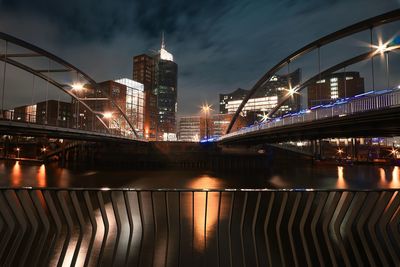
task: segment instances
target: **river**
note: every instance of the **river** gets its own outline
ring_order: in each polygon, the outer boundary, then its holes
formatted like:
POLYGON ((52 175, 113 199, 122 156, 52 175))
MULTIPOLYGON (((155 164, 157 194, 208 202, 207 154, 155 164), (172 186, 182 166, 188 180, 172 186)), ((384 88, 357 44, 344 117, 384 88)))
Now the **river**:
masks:
POLYGON ((352 166, 317 165, 298 166, 294 165, 281 167, 263 171, 251 172, 219 172, 195 170, 159 170, 147 171, 109 169, 105 170, 75 169, 61 168, 55 164, 43 165, 28 162, 0 161, 0 186, 23 187, 93 187, 105 187, 116 188, 125 187, 145 189, 162 188, 195 189, 260 188, 283 188, 352 189, 400 188, 400 168, 391 166, 356 165, 352 166))

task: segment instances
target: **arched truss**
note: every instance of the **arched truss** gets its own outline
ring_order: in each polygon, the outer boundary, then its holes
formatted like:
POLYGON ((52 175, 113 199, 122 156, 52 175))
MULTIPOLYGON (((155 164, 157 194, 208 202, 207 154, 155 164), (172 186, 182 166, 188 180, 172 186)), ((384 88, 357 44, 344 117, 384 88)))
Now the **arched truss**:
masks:
MULTIPOLYGON (((273 75, 284 67, 291 63, 290 62, 323 46, 354 34, 367 30, 371 30, 378 26, 400 20, 400 8, 387 13, 362 21, 327 35, 299 49, 281 61, 265 73, 250 90, 239 106, 231 120, 226 132, 226 133, 230 133, 239 115, 250 98, 267 82, 271 79, 273 75)), ((373 51, 369 52, 338 64, 313 77, 304 83, 297 89, 298 91, 302 89, 312 82, 317 80, 317 77, 321 76, 324 74, 328 74, 347 66, 372 57, 375 55, 373 51)), ((268 114, 270 116, 278 110, 285 102, 289 97, 287 96, 272 109, 268 114)))
MULTIPOLYGON (((108 132, 109 128, 103 120, 101 114, 90 107, 85 101, 91 99, 80 98, 70 90, 73 86, 65 84, 61 81, 58 81, 50 76, 50 73, 76 73, 77 77, 85 81, 85 89, 87 86, 91 90, 95 90, 99 88, 97 82, 88 75, 76 67, 55 55, 47 51, 27 42, 5 33, 0 32, 0 40, 4 40, 6 49, 5 53, 0 55, 0 60, 30 73, 44 80, 53 85, 76 100, 92 113, 95 114, 96 117, 107 130, 108 132), (54 68, 38 69, 23 63, 17 60, 19 58, 35 58, 37 57, 42 57, 58 64, 58 66, 62 66, 62 68, 54 68), (7 53, 7 47, 10 43, 29 51, 28 53, 17 53, 11 54, 7 53)), ((138 137, 137 133, 126 115, 121 108, 112 98, 108 96, 106 92, 102 91, 106 101, 110 101, 113 106, 117 108, 119 114, 122 115, 125 120, 136 137, 138 137)))

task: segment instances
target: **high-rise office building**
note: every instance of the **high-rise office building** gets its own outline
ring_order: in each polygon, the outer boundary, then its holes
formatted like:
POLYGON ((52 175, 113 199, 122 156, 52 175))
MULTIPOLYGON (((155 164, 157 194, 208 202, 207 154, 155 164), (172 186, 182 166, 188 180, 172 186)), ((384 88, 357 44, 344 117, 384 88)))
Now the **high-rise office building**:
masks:
POLYGON ((162 39, 161 48, 156 54, 150 55, 143 54, 134 57, 133 70, 133 79, 144 84, 145 96, 145 119, 144 123, 145 135, 148 139, 164 140, 164 136, 176 135, 177 90, 177 65, 173 60, 173 55, 165 49, 164 37, 162 39))
POLYGON ((156 140, 157 122, 157 98, 153 91, 155 82, 155 62, 154 57, 146 54, 142 54, 134 57, 133 62, 133 80, 142 83, 144 87, 144 135, 146 139, 152 140, 156 140))
MULTIPOLYGON (((266 113, 276 106, 281 100, 284 97, 288 94, 290 87, 293 88, 299 84, 301 73, 300 69, 298 69, 293 72, 285 75, 275 75, 260 88, 248 101, 243 110, 244 115, 248 113, 255 116, 258 114, 266 113)), ((231 93, 225 94, 220 94, 220 114, 228 114, 235 113, 245 97, 250 91, 240 88, 231 93)), ((274 116, 279 116, 289 112, 297 112, 300 108, 300 95, 294 94, 278 111, 274 116)))
POLYGON ((336 99, 350 97, 360 94, 364 93, 364 78, 360 77, 359 72, 342 72, 338 73, 334 73, 323 77, 319 80, 312 84, 308 86, 308 108, 318 105, 330 103, 336 101, 336 99))

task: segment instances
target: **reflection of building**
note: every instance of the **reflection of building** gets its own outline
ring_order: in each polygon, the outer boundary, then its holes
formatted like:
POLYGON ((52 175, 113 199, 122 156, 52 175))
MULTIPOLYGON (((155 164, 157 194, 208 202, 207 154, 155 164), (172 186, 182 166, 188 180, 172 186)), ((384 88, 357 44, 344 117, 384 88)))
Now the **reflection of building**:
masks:
POLYGON ((310 107, 322 104, 326 104, 336 100, 336 99, 341 98, 351 97, 359 94, 364 93, 364 78, 360 77, 359 72, 339 72, 341 73, 336 73, 323 77, 318 81, 308 86, 308 107, 310 107))
MULTIPOLYGON (((254 115, 259 114, 266 113, 278 104, 284 96, 288 95, 289 88, 293 88, 299 84, 301 73, 300 69, 286 75, 275 75, 259 89, 247 103, 243 109, 244 116, 249 112, 254 115)), ((240 88, 229 94, 220 94, 220 114, 228 114, 235 113, 238 108, 249 91, 240 88)), ((300 108, 300 97, 298 94, 294 94, 278 111, 275 115, 279 116, 289 112, 297 112, 300 108)))
POLYGON ((145 98, 145 135, 150 139, 164 140, 164 136, 171 136, 176 134, 177 91, 177 65, 173 60, 173 55, 165 49, 164 40, 162 40, 161 48, 156 55, 139 55, 134 57, 133 72, 133 79, 144 84, 145 98))

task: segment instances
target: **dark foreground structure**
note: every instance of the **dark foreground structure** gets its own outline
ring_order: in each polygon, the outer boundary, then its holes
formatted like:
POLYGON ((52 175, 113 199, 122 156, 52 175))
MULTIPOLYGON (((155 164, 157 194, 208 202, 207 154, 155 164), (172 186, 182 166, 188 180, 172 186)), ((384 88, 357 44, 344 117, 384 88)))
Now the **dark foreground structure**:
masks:
POLYGON ((400 234, 399 229, 400 203, 399 190, 369 191, 325 190, 159 190, 115 189, 16 189, 2 188, 0 192, 0 266, 98 266, 294 266, 317 265, 398 266, 400 262, 400 234))

